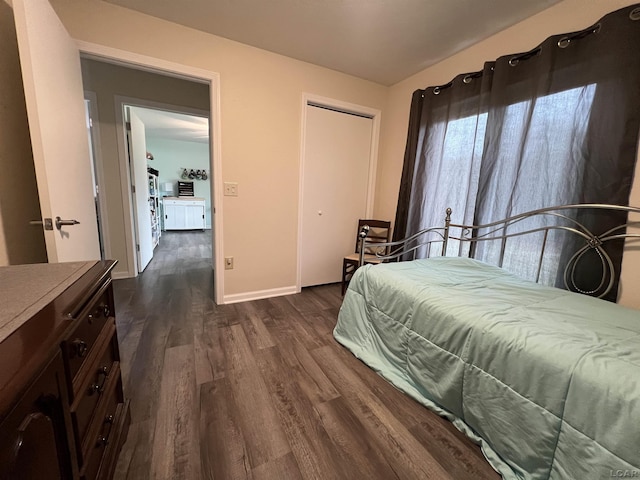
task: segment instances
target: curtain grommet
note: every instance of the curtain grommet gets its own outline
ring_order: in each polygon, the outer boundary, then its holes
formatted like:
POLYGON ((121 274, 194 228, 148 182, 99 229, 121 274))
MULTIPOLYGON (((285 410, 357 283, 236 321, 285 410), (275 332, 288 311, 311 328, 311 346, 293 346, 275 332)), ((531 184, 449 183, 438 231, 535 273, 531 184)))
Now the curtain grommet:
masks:
POLYGON ((640 20, 640 7, 633 9, 629 14, 629 18, 633 21, 635 21, 640 20))
POLYGON ((439 95, 441 91, 440 87, 434 87, 433 92, 434 95, 439 95))
POLYGON ((471 75, 465 75, 465 77, 463 79, 463 83, 468 84, 472 82, 473 78, 471 75))
POLYGON ((512 57, 508 62, 509 65, 513 67, 519 64, 519 59, 515 57, 512 57))
POLYGON ((571 40, 569 37, 565 36, 565 37, 560 38, 557 43, 558 47, 561 48, 567 48, 571 42, 571 40))

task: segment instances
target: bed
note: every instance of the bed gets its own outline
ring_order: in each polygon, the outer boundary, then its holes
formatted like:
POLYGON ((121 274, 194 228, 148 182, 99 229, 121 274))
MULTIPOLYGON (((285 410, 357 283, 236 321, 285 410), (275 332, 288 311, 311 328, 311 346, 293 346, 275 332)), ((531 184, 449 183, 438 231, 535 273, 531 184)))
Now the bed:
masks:
MULTIPOLYGON (((389 244, 391 260, 419 250, 420 245, 440 243, 445 254, 452 241, 473 244, 462 257, 436 256, 430 258, 362 266, 354 274, 341 307, 334 335, 337 341, 399 389, 446 418, 479 445, 490 464, 506 479, 579 479, 640 475, 640 311, 579 293, 522 279, 500 267, 472 258, 477 242, 498 241, 503 253, 505 240, 531 233, 543 236, 541 259, 548 248, 548 234, 561 229, 581 239, 564 275, 567 287, 575 286, 576 265, 587 252, 597 253, 603 267, 602 279, 591 294, 606 295, 614 284, 613 262, 604 248, 609 240, 637 239, 640 235, 627 229, 626 213, 639 214, 640 209, 629 207, 572 205, 538 210, 480 227, 451 224, 449 210, 443 226, 424 230, 430 239, 420 242, 419 235, 389 244), (585 208, 624 213, 624 223, 596 236, 576 220, 585 208), (514 225, 521 226, 533 217, 534 224, 510 231, 514 225), (540 218, 553 220, 541 227, 540 218)), ((361 251, 366 251, 366 232, 363 232, 361 251)), ((536 268, 538 277, 545 262, 542 258, 536 268)))

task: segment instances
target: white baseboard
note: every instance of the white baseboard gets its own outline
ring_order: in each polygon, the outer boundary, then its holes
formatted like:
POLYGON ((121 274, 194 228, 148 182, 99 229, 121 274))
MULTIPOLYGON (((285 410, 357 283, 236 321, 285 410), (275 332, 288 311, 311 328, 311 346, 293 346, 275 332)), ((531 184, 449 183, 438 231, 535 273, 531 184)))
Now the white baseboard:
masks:
POLYGON ((131 275, 130 276, 128 272, 112 272, 111 277, 114 280, 118 280, 123 279, 132 278, 131 275))
POLYGON ((295 294, 299 292, 296 286, 290 286, 288 287, 284 287, 273 289, 226 295, 224 296, 223 301, 224 304, 230 304, 261 299, 274 297, 295 294))

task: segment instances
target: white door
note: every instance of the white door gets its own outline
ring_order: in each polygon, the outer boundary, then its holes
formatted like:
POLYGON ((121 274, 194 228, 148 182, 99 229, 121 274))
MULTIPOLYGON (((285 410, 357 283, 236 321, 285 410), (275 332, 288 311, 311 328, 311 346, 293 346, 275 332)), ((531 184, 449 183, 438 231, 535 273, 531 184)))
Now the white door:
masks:
POLYGON ((137 259, 138 273, 142 272, 153 257, 153 243, 149 189, 146 152, 145 125, 132 108, 126 106, 128 122, 130 126, 128 130, 129 158, 134 201, 134 219, 137 250, 137 259))
POLYGON ((61 229, 44 230, 48 259, 52 263, 70 261, 101 259, 93 193, 89 147, 85 126, 84 98, 78 49, 47 0, 13 0, 13 6, 37 182, 42 215, 43 219, 76 220, 79 224, 61 225, 61 229))
POLYGON ((341 278, 343 256, 354 252, 358 218, 365 218, 369 178, 370 156, 373 128, 373 119, 313 106, 307 104, 304 152, 303 205, 301 243, 301 287, 339 282, 341 278))

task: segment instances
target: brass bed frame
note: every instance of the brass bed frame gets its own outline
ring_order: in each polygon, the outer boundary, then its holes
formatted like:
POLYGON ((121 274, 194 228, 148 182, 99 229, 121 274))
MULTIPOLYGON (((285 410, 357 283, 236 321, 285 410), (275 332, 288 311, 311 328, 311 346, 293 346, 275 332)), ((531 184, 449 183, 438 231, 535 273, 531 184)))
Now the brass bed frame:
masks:
POLYGON ((366 224, 359 233, 360 243, 360 266, 364 265, 364 251, 375 251, 377 256, 385 262, 402 258, 406 260, 415 259, 417 252, 426 248, 428 257, 431 253, 431 245, 442 243, 441 256, 445 256, 450 239, 470 243, 469 257, 474 258, 478 242, 501 241, 500 256, 498 266, 503 266, 507 239, 539 232, 543 233, 542 247, 539 253, 536 280, 539 281, 549 233, 553 231, 564 231, 576 235, 580 245, 568 262, 564 270, 564 285, 567 290, 571 290, 601 298, 608 294, 615 284, 616 274, 614 262, 605 249, 606 243, 615 240, 628 240, 640 246, 640 229, 636 233, 627 231, 628 228, 640 228, 640 207, 600 204, 571 204, 533 210, 490 223, 475 225, 451 223, 452 210, 447 207, 444 225, 425 228, 406 238, 390 242, 366 242, 369 228, 366 224), (602 275, 598 286, 589 290, 580 289, 576 283, 576 267, 588 252, 595 252, 601 261, 602 275), (623 223, 607 229, 604 233, 596 234, 575 218, 586 211, 625 215, 627 220, 623 223), (548 224, 526 228, 527 220, 535 219, 548 220, 548 224), (629 221, 628 216, 637 214, 639 220, 629 221), (516 225, 524 228, 514 231, 516 225))

